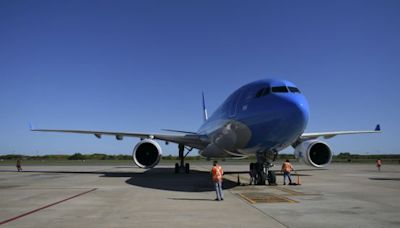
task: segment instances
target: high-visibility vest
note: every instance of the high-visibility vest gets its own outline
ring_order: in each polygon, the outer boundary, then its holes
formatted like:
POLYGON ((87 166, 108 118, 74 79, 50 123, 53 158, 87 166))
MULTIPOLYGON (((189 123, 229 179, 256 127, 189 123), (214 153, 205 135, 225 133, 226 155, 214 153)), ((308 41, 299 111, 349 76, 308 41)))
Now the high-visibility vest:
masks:
POLYGON ((217 165, 212 168, 212 178, 214 182, 221 182, 222 180, 223 170, 221 166, 217 165))
POLYGON ((282 166, 282 171, 287 172, 289 172, 290 173, 293 169, 292 165, 288 162, 284 162, 282 166))

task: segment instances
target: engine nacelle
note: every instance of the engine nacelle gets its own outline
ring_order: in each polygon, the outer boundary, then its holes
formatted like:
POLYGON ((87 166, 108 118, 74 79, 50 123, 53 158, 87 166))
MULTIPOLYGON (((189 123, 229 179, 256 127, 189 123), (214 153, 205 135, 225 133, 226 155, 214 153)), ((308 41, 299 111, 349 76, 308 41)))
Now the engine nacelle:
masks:
POLYGON ((329 146, 325 143, 321 141, 315 140, 308 140, 310 141, 305 141, 298 145, 295 149, 295 156, 296 158, 300 158, 308 165, 316 167, 321 168, 330 163, 332 159, 332 152, 329 146))
POLYGON ((137 144, 134 149, 133 152, 132 156, 135 163, 138 167, 148 169, 148 168, 152 168, 158 164, 160 160, 162 154, 162 150, 160 146, 156 141, 149 139, 144 139, 137 144))

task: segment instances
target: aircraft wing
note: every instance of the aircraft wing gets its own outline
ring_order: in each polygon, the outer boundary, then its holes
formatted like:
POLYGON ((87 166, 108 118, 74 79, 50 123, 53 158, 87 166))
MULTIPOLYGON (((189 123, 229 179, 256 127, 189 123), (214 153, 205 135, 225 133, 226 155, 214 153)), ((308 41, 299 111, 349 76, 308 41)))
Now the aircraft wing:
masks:
POLYGON ((171 142, 179 144, 183 144, 187 146, 199 149, 202 149, 206 147, 208 143, 208 140, 206 136, 199 135, 195 133, 181 134, 165 134, 153 133, 155 134, 150 133, 130 132, 120 132, 100 131, 78 130, 72 130, 50 129, 35 129, 31 127, 31 131, 48 132, 68 133, 85 134, 91 134, 98 138, 102 138, 102 135, 106 135, 115 136, 116 140, 121 140, 125 137, 147 138, 152 139, 162 140, 167 142, 171 142))
POLYGON ((304 133, 300 136, 300 140, 303 141, 311 139, 315 139, 321 137, 328 139, 338 135, 355 134, 360 134, 377 133, 381 133, 380 125, 378 124, 375 128, 375 130, 359 131, 340 131, 328 132, 310 133, 304 133))

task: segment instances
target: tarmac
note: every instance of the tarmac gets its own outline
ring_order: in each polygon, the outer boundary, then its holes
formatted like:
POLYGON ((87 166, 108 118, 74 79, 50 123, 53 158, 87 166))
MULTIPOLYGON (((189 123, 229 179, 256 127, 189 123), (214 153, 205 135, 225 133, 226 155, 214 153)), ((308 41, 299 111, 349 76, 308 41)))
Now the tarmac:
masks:
MULTIPOLYGON (((0 227, 149 227, 400 227, 400 165, 382 165, 382 171, 378 172, 373 164, 332 164, 325 169, 316 169, 303 165, 295 165, 301 185, 282 185, 282 176, 277 174, 278 186, 258 186, 248 185, 247 163, 221 163, 225 171, 224 180, 224 201, 215 201, 215 194, 210 178, 211 162, 198 162, 191 164, 191 174, 173 174, 173 166, 160 166, 148 171, 131 166, 102 165, 98 166, 23 166, 23 172, 17 173, 15 167, 0 165, 0 227), (238 178, 241 184, 237 186, 238 178)), ((291 176, 294 182, 298 181, 297 176, 291 176)))

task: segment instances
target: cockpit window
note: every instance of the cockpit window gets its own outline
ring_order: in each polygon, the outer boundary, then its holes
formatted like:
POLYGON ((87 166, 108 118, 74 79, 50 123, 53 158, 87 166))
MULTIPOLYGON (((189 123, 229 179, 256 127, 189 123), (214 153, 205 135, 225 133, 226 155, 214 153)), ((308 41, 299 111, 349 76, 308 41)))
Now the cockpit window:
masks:
POLYGON ((256 96, 257 98, 263 96, 268 95, 270 92, 270 88, 268 87, 266 87, 261 89, 257 92, 256 96))
POLYGON ((285 86, 280 86, 276 87, 272 87, 272 92, 277 93, 286 93, 288 92, 288 88, 285 86))
POLYGON ((299 89, 295 87, 288 87, 289 91, 293 93, 301 93, 299 89))

